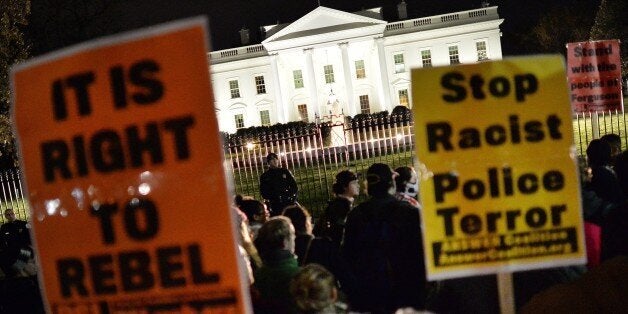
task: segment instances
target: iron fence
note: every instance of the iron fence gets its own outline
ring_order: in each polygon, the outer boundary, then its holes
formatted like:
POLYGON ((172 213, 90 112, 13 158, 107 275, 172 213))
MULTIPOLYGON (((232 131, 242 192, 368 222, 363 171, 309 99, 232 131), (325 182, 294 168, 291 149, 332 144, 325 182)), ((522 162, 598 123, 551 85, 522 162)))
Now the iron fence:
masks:
POLYGON ((279 156, 281 164, 290 170, 294 175, 299 187, 298 200, 316 216, 326 205, 331 196, 331 189, 336 173, 344 169, 349 169, 361 174, 374 162, 384 162, 394 167, 413 164, 414 151, 413 146, 414 139, 410 114, 402 114, 382 117, 368 118, 352 123, 344 123, 344 118, 332 118, 333 122, 322 123, 308 133, 296 136, 290 132, 261 134, 258 141, 248 141, 244 139, 233 141, 226 148, 226 157, 233 182, 235 193, 252 196, 261 199, 259 188, 259 178, 266 169, 265 158, 268 153, 273 152, 279 156), (323 132, 322 128, 328 128, 327 132, 323 132))
MULTIPOLYGON (((344 169, 349 169, 362 174, 372 163, 383 162, 395 167, 414 164, 414 139, 412 122, 409 115, 392 115, 390 116, 365 119, 352 123, 341 121, 323 123, 305 133, 298 134, 291 132, 261 134, 260 140, 252 141, 244 138, 232 139, 225 145, 226 169, 228 176, 231 180, 233 191, 238 194, 253 196, 260 200, 259 178, 266 168, 265 156, 272 151, 278 154, 282 165, 288 168, 294 175, 299 188, 299 202, 304 204, 316 217, 331 197, 331 189, 336 173, 344 169), (332 131, 321 132, 326 127, 332 131)), ((593 139, 608 133, 618 134, 622 139, 622 150, 628 149, 628 129, 625 112, 619 111, 594 114, 578 114, 573 116, 574 139, 577 155, 585 156, 587 144, 593 139)), ((29 216, 29 207, 23 187, 22 172, 18 169, 0 171, 0 211, 12 207, 19 219, 27 220, 29 216)), ((0 214, 0 224, 5 222, 4 216, 0 214)), ((363 192, 358 201, 364 198, 363 192)))
MULTIPOLYGON (((276 152, 280 157, 281 163, 294 174, 299 187, 299 201, 303 204, 316 216, 331 197, 331 188, 335 174, 340 170, 347 168, 362 174, 373 162, 385 162, 394 168, 400 166, 414 164, 414 144, 413 125, 409 115, 393 115, 389 116, 363 120, 357 123, 334 123, 329 138, 323 140, 321 128, 314 128, 309 134, 296 136, 292 134, 262 134, 259 141, 248 141, 244 139, 226 146, 227 161, 230 167, 227 171, 233 179, 235 193, 252 196, 261 199, 259 191, 259 178, 265 169, 265 156, 270 152, 276 152)), ((621 135, 623 149, 628 149, 628 127, 626 123, 626 115, 621 111, 597 113, 577 114, 573 116, 574 142, 577 156, 585 156, 588 143, 593 139, 609 133, 621 135)))
MULTIPOLYGON (((22 172, 18 169, 10 169, 8 170, 0 171, 0 211, 4 214, 4 210, 10 207, 13 209, 16 215, 17 219, 24 220, 28 220, 30 214, 27 200, 24 191, 22 181, 23 183, 22 172)), ((0 215, 0 223, 6 222, 4 215, 0 215)))

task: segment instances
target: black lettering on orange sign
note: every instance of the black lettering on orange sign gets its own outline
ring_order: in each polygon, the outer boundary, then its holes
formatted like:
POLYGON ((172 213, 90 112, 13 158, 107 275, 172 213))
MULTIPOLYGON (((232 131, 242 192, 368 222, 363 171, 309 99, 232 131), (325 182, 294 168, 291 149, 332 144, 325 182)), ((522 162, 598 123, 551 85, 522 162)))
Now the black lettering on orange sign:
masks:
MULTIPOLYGON (((141 105, 153 104, 162 98, 164 91, 164 87, 162 82, 157 76, 160 70, 159 64, 153 60, 148 59, 138 61, 130 65, 127 73, 122 65, 118 65, 114 66, 109 69, 109 81, 115 109, 122 109, 127 107, 129 99, 128 92, 129 87, 136 89, 131 93, 130 98, 134 103, 141 105)), ((68 119, 68 100, 66 96, 66 90, 70 89, 74 91, 75 99, 78 109, 79 116, 86 116, 92 113, 91 99, 89 90, 89 86, 93 84, 97 79, 96 74, 92 71, 72 74, 66 77, 55 80, 51 86, 53 110, 53 116, 55 120, 62 121, 68 119)))
POLYGON ((50 140, 40 144, 41 160, 45 182, 53 183, 60 178, 68 180, 77 177, 86 177, 92 170, 101 173, 109 173, 123 170, 129 168, 138 168, 143 167, 147 164, 146 155, 150 158, 150 163, 154 165, 164 164, 165 160, 162 142, 164 133, 169 134, 172 139, 174 148, 174 158, 178 161, 189 159, 191 154, 188 137, 190 129, 194 126, 195 121, 192 115, 170 118, 160 122, 147 122, 143 128, 136 125, 128 126, 123 133, 110 129, 105 129, 98 131, 88 138, 83 135, 76 135, 70 141, 63 139, 50 140), (126 155, 130 156, 130 160, 125 159, 126 155), (142 137, 140 130, 144 133, 142 137))
POLYGON ((198 285, 217 284, 220 280, 220 273, 207 271, 204 267, 200 244, 194 243, 186 246, 173 246, 157 247, 155 252, 144 250, 123 251, 116 254, 100 254, 88 256, 86 260, 76 257, 63 258, 57 261, 57 275, 61 293, 64 298, 70 298, 74 296, 86 297, 90 295, 109 295, 121 292, 144 291, 152 289, 158 286, 165 289, 181 287, 191 284, 198 285))
MULTIPOLYGON (((124 206, 123 219, 124 230, 129 238, 136 241, 146 241, 156 236, 159 231, 159 219, 157 207, 150 199, 144 198, 134 198, 124 206)), ((90 210, 91 214, 99 219, 100 223, 103 244, 114 244, 116 240, 114 225, 114 216, 118 211, 118 205, 114 203, 112 204, 106 204, 92 205, 90 210)))

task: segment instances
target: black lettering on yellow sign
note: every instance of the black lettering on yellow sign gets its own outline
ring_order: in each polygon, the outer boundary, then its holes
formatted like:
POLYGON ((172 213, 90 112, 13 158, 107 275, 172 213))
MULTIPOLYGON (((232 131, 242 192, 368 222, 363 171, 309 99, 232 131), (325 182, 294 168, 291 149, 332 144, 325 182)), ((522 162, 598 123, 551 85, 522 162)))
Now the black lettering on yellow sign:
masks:
POLYGON ((544 122, 537 120, 532 120, 526 121, 522 126, 519 120, 519 116, 514 114, 509 116, 508 124, 493 124, 482 130, 474 127, 469 127, 456 130, 457 135, 454 135, 454 130, 451 123, 445 121, 426 123, 426 129, 428 144, 428 150, 431 152, 438 152, 439 146, 446 151, 451 151, 455 149, 472 149, 482 147, 482 142, 489 146, 500 146, 507 143, 516 144, 520 143, 524 140, 533 143, 542 141, 546 138, 546 134, 553 140, 562 140, 562 135, 560 128, 562 121, 558 116, 553 114, 548 116, 544 122))
MULTIPOLYGON (((534 74, 527 73, 527 74, 514 75, 512 79, 504 76, 498 76, 486 79, 479 74, 475 74, 470 77, 468 84, 472 97, 477 100, 482 100, 487 98, 487 93, 496 98, 503 98, 511 95, 514 89, 514 97, 517 102, 524 102, 526 96, 535 93, 538 89, 538 80, 534 74), (487 89, 484 88, 487 84, 487 89)), ((441 79, 441 86, 450 93, 443 94, 443 100, 450 103, 455 103, 463 101, 467 98, 469 92, 466 85, 467 84, 465 75, 461 72, 453 71, 443 75, 441 79)))
POLYGON ((446 236, 457 236, 457 229, 466 235, 475 235, 485 230, 489 233, 496 233, 500 221, 508 231, 518 230, 517 223, 523 220, 528 227, 535 229, 546 227, 548 220, 548 215, 552 226, 557 227, 562 225, 562 216, 568 207, 564 204, 550 206, 549 211, 542 207, 533 207, 528 209, 522 216, 522 209, 511 209, 500 211, 486 211, 483 216, 475 214, 467 214, 460 217, 459 208, 457 207, 442 208, 437 210, 437 215, 443 218, 443 222, 446 236), (458 225, 458 229, 454 228, 458 225))
POLYGON ((51 183, 60 177, 67 180, 77 177, 85 177, 92 171, 100 173, 108 173, 123 170, 129 168, 139 168, 145 166, 145 153, 149 156, 153 165, 164 164, 164 151, 162 145, 162 133, 167 133, 172 137, 175 157, 177 161, 190 159, 190 151, 188 137, 188 132, 194 125, 194 117, 190 116, 179 117, 167 119, 161 122, 149 122, 145 124, 142 131, 144 135, 140 135, 141 128, 136 125, 128 126, 122 133, 112 129, 100 130, 87 138, 81 134, 75 135, 71 140, 57 139, 44 142, 40 144, 42 165, 45 181, 51 183), (129 160, 124 156, 129 156, 129 160))
MULTIPOLYGON (((506 166, 499 169, 492 167, 487 169, 487 178, 475 178, 464 180, 462 184, 462 195, 469 200, 477 200, 486 196, 487 186, 490 198, 499 198, 503 196, 512 196, 517 191, 522 194, 527 195, 536 193, 540 187, 549 192, 556 192, 562 190, 565 185, 565 178, 562 172, 558 170, 550 170, 543 173, 541 177, 533 172, 523 173, 517 176, 513 177, 511 168, 506 166)), ((433 178, 435 199, 437 203, 444 203, 446 193, 454 193, 460 189, 460 181, 457 175, 451 172, 444 173, 436 173, 433 178)))

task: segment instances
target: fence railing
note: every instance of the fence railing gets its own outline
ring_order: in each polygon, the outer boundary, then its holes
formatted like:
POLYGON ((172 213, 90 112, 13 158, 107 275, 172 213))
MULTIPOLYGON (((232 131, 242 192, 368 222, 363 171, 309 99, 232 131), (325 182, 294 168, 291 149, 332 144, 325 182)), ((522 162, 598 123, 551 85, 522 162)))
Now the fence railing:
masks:
POLYGON ((0 219, 0 223, 6 222, 6 219, 3 214, 7 208, 12 208, 16 215, 17 219, 24 220, 28 220, 29 214, 29 209, 28 204, 22 183, 22 175, 20 169, 8 169, 10 170, 0 171, 0 212, 2 212, 0 219))
MULTIPOLYGON (((393 168, 414 163, 414 141, 413 126, 409 116, 395 115, 364 120, 351 124, 322 125, 304 134, 296 135, 288 133, 280 134, 262 134, 262 140, 248 141, 244 139, 233 141, 225 147, 227 177, 233 178, 233 189, 235 193, 253 196, 261 200, 259 189, 259 178, 266 168, 265 157, 270 152, 277 153, 283 166, 287 167, 295 176, 299 189, 299 202, 305 205, 315 216, 323 209, 331 195, 331 189, 336 173, 343 169, 350 169, 362 174, 373 162, 386 162, 393 168), (332 128, 328 135, 322 133, 323 126, 332 128)), ((594 137, 594 129, 599 129, 599 136, 610 133, 618 134, 622 139, 622 150, 628 149, 628 129, 625 112, 616 111, 597 114, 578 114, 573 116, 574 140, 577 155, 586 156, 586 147, 594 137)), ((29 218, 29 210, 20 169, 0 171, 0 212, 11 206, 14 210, 18 218, 25 220, 29 218)), ((0 224, 5 222, 4 216, 0 214, 0 224)))
POLYGON ((273 152, 278 154, 282 165, 288 168, 294 175, 299 187, 299 202, 305 206, 316 216, 320 210, 324 208, 331 195, 331 189, 336 173, 343 169, 350 169, 359 173, 364 172, 373 162, 384 162, 394 167, 412 164, 414 154, 412 125, 409 115, 393 115, 393 116, 365 119, 351 125, 341 123, 322 125, 308 133, 297 136, 286 134, 260 134, 261 140, 253 142, 242 141, 226 147, 226 155, 234 183, 234 189, 237 194, 249 195, 261 199, 259 188, 259 178, 266 169, 265 158, 268 153, 273 152), (324 137, 322 131, 324 127, 331 128, 324 137))

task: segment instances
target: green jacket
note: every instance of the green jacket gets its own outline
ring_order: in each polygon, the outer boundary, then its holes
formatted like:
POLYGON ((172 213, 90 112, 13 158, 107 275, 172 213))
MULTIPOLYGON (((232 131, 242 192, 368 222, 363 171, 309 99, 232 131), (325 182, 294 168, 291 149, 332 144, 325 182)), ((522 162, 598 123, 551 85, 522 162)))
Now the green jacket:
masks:
POLYGON ((274 308, 278 307, 282 309, 281 312, 294 312, 294 302, 289 290, 290 283, 292 279, 300 269, 296 257, 290 252, 286 250, 277 250, 269 253, 262 257, 263 262, 263 266, 255 271, 254 276, 255 281, 254 286, 260 294, 263 303, 271 306, 274 308))

